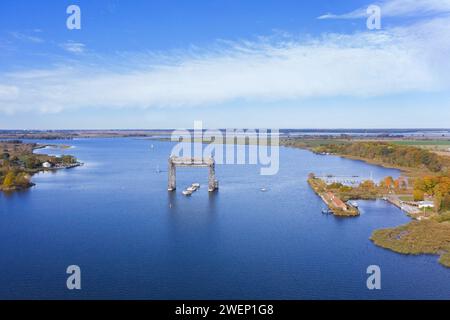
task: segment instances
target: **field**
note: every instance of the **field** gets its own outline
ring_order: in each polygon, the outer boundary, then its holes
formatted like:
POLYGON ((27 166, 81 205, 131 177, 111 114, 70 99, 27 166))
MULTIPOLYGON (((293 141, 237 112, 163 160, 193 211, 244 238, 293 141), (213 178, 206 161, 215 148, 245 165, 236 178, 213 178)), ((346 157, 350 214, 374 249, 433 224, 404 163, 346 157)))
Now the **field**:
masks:
POLYGON ((444 156, 450 157, 450 140, 401 140, 397 141, 390 141, 394 144, 408 146, 412 146, 429 150, 439 155, 444 156))

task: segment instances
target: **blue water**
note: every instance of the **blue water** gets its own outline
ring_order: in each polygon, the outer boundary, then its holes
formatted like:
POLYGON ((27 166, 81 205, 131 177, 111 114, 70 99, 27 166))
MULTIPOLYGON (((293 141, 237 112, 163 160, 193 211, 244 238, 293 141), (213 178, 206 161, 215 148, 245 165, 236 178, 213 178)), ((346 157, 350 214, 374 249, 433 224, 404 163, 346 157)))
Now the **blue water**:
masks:
MULTIPOLYGON (((260 176, 258 166, 217 166, 220 191, 210 196, 206 189, 207 169, 183 169, 177 173, 178 191, 169 195, 167 191, 167 172, 157 173, 157 166, 165 170, 172 143, 133 139, 82 139, 66 142, 76 147, 65 152, 76 156, 85 163, 84 167, 37 175, 32 179, 37 185, 30 190, 10 195, 0 194, 0 298, 77 299, 91 298, 140 299, 450 299, 450 270, 438 264, 436 256, 403 256, 375 246, 368 240, 373 230, 407 223, 409 219, 398 209, 382 201, 359 201, 362 213, 359 218, 338 218, 321 214, 323 204, 305 182, 309 172, 378 177, 400 174, 395 170, 381 168, 361 162, 329 156, 318 156, 304 150, 281 148, 280 173, 274 176, 260 176), (382 291, 369 291, 366 287, 366 267, 376 264, 382 268, 382 291), (82 269, 82 291, 66 290, 66 267, 75 264, 82 269), (183 197, 180 190, 193 182, 202 182, 202 188, 190 198, 183 197), (266 187, 268 192, 260 192, 261 187, 266 187)), ((40 150, 49 153, 53 150, 40 150)))

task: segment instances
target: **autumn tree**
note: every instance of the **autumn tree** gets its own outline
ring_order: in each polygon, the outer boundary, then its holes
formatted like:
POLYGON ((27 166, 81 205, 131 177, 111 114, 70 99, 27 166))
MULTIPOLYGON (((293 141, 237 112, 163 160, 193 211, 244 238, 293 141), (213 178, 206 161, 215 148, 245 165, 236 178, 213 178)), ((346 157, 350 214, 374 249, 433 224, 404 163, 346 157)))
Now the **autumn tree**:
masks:
POLYGON ((424 195, 425 195, 424 191, 423 191, 419 189, 415 189, 413 192, 413 197, 414 201, 423 201, 424 199, 424 195))
POLYGON ((388 189, 392 189, 394 186, 394 179, 390 176, 389 176, 384 179, 384 186, 388 189))
POLYGON ((6 175, 3 181, 3 187, 7 189, 7 188, 11 188, 14 184, 15 180, 15 175, 13 171, 9 171, 6 175))

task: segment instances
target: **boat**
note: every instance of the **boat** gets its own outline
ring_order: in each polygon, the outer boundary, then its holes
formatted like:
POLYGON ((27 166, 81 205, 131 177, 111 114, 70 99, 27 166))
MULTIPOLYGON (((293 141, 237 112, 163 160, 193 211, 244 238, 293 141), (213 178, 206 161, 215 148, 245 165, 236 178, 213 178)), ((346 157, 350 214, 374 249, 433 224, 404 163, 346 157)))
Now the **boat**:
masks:
POLYGON ((358 204, 356 201, 350 201, 349 204, 354 207, 357 208, 358 208, 359 205, 358 204))
POLYGON ((200 188, 200 184, 196 183, 194 183, 189 187, 187 189, 188 191, 195 192, 200 188))
POLYGON ((186 196, 191 196, 193 192, 188 190, 184 190, 183 192, 182 190, 182 194, 186 196))
POLYGON ((267 189, 263 187, 263 188, 260 189, 261 192, 266 192, 267 190, 267 189))

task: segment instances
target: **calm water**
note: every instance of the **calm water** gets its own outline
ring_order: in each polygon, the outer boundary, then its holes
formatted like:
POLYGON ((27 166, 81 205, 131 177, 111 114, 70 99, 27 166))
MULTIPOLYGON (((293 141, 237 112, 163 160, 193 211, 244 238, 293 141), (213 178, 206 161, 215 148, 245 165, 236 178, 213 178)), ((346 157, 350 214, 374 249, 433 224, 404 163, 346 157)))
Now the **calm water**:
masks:
POLYGON ((167 173, 155 170, 158 166, 164 171, 172 145, 168 143, 133 139, 88 139, 71 141, 75 148, 67 151, 86 163, 85 167, 34 176, 37 186, 27 191, 8 196, 0 193, 0 298, 49 298, 240 299, 333 299, 450 298, 450 270, 439 265, 435 256, 403 256, 374 246, 368 239, 374 229, 407 223, 409 219, 398 209, 382 201, 360 201, 362 216, 351 219, 341 219, 321 214, 323 203, 308 187, 306 179, 308 173, 371 176, 376 178, 399 175, 397 171, 371 166, 361 162, 333 157, 318 156, 303 150, 281 149, 280 173, 275 176, 260 176, 257 166, 218 166, 217 173, 221 188, 217 194, 209 195, 206 189, 207 169, 186 169, 178 171, 178 191, 172 195, 166 191, 167 173), (82 290, 75 292, 66 290, 66 266, 77 264, 82 268, 82 290), (366 268, 374 263, 382 268, 382 290, 375 292, 366 289, 366 268), (181 188, 193 182, 201 182, 203 187, 189 199, 181 195, 181 188), (269 191, 261 192, 260 187, 266 187, 269 191))

